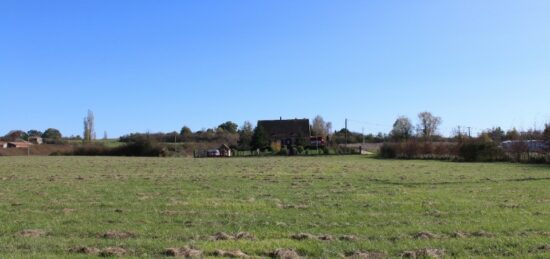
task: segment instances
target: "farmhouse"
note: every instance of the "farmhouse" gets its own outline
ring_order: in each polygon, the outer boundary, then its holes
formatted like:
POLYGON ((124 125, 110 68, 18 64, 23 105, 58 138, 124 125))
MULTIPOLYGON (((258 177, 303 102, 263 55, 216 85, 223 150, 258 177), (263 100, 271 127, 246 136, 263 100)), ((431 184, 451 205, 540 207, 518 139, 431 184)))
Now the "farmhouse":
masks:
POLYGON ((18 141, 14 142, 8 142, 7 145, 8 148, 29 148, 32 144, 28 142, 24 141, 18 141))
POLYGON ((227 145, 226 144, 222 144, 219 149, 220 156, 225 157, 230 157, 232 156, 232 152, 231 148, 227 145))
POLYGON ((264 130, 268 137, 271 143, 277 143, 283 146, 291 147, 291 146, 301 142, 304 143, 308 143, 310 136, 310 126, 309 119, 301 119, 285 120, 282 119, 278 120, 264 120, 258 121, 258 127, 260 127, 264 130))
POLYGON ((36 136, 32 136, 28 138, 28 141, 33 144, 39 144, 37 145, 43 144, 43 140, 42 137, 36 136))

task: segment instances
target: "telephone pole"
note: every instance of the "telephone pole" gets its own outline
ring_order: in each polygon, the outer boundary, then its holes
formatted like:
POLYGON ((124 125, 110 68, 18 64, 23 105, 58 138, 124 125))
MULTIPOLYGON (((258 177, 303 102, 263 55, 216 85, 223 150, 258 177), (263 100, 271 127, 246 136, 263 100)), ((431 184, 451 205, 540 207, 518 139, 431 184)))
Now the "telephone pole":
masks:
POLYGON ((348 120, 346 117, 345 122, 345 146, 347 150, 347 146, 348 140, 347 142, 348 136, 348 120))
POLYGON ((468 135, 470 139, 471 137, 471 127, 468 126, 467 129, 468 127, 468 135))

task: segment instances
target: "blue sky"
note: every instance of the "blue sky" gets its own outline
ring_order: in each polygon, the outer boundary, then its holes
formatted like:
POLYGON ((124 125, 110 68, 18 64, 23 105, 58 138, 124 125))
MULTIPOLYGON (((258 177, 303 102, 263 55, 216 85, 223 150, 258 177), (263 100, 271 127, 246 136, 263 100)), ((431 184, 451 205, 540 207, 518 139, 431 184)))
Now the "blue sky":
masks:
POLYGON ((174 131, 187 124, 194 130, 215 126, 228 120, 240 123, 246 120, 313 117, 318 114, 333 122, 335 128, 344 127, 344 118, 349 118, 351 130, 371 132, 389 131, 396 116, 405 115, 416 120, 416 113, 427 110, 443 118, 442 133, 447 134, 457 125, 470 126, 476 131, 494 126, 526 128, 540 127, 550 119, 550 1, 477 1, 472 0, 442 1, 228 1, 112 1, 108 0, 34 1, 4 0, 0 2, 0 97, 0 135, 12 129, 34 129, 59 128, 64 135, 82 134, 82 120, 89 108, 95 113, 98 137, 106 130, 111 137, 138 131, 174 131))

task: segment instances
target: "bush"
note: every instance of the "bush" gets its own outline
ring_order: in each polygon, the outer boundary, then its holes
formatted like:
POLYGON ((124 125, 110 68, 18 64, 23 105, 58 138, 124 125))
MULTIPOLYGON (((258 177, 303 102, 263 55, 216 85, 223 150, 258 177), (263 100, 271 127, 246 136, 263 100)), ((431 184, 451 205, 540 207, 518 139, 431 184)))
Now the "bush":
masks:
POLYGON ((504 156, 503 152, 497 145, 492 142, 480 142, 472 141, 470 142, 466 142, 461 145, 459 149, 459 157, 463 160, 469 162, 494 161, 502 160, 504 156))
MULTIPOLYGON (((283 147, 281 146, 280 142, 272 142, 270 146, 270 147, 273 152, 277 154, 281 151, 283 147)), ((287 148, 285 147, 284 147, 285 149, 287 148)))
POLYGON ((396 158, 396 152, 395 145, 393 145, 388 143, 384 143, 380 148, 379 155, 383 158, 396 158))
POLYGON ((279 155, 284 155, 282 156, 289 155, 289 151, 286 147, 283 147, 279 150, 280 151, 276 153, 279 155))
POLYGON ((297 151, 298 154, 302 154, 304 151, 305 150, 303 146, 299 145, 301 146, 298 146, 296 147, 297 151))
POLYGON ((140 140, 135 142, 131 142, 121 146, 111 148, 100 144, 93 144, 81 146, 77 147, 73 150, 72 155, 83 156, 126 156, 149 157, 154 157, 163 156, 167 153, 167 149, 151 141, 147 140, 140 140))

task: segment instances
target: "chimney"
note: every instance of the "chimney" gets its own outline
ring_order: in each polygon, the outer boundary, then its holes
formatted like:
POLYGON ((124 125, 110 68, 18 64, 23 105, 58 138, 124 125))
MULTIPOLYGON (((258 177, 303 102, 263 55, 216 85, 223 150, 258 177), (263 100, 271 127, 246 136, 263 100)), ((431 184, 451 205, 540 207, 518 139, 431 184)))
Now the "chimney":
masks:
POLYGON ((280 120, 282 120, 282 116, 280 116, 280 120))

